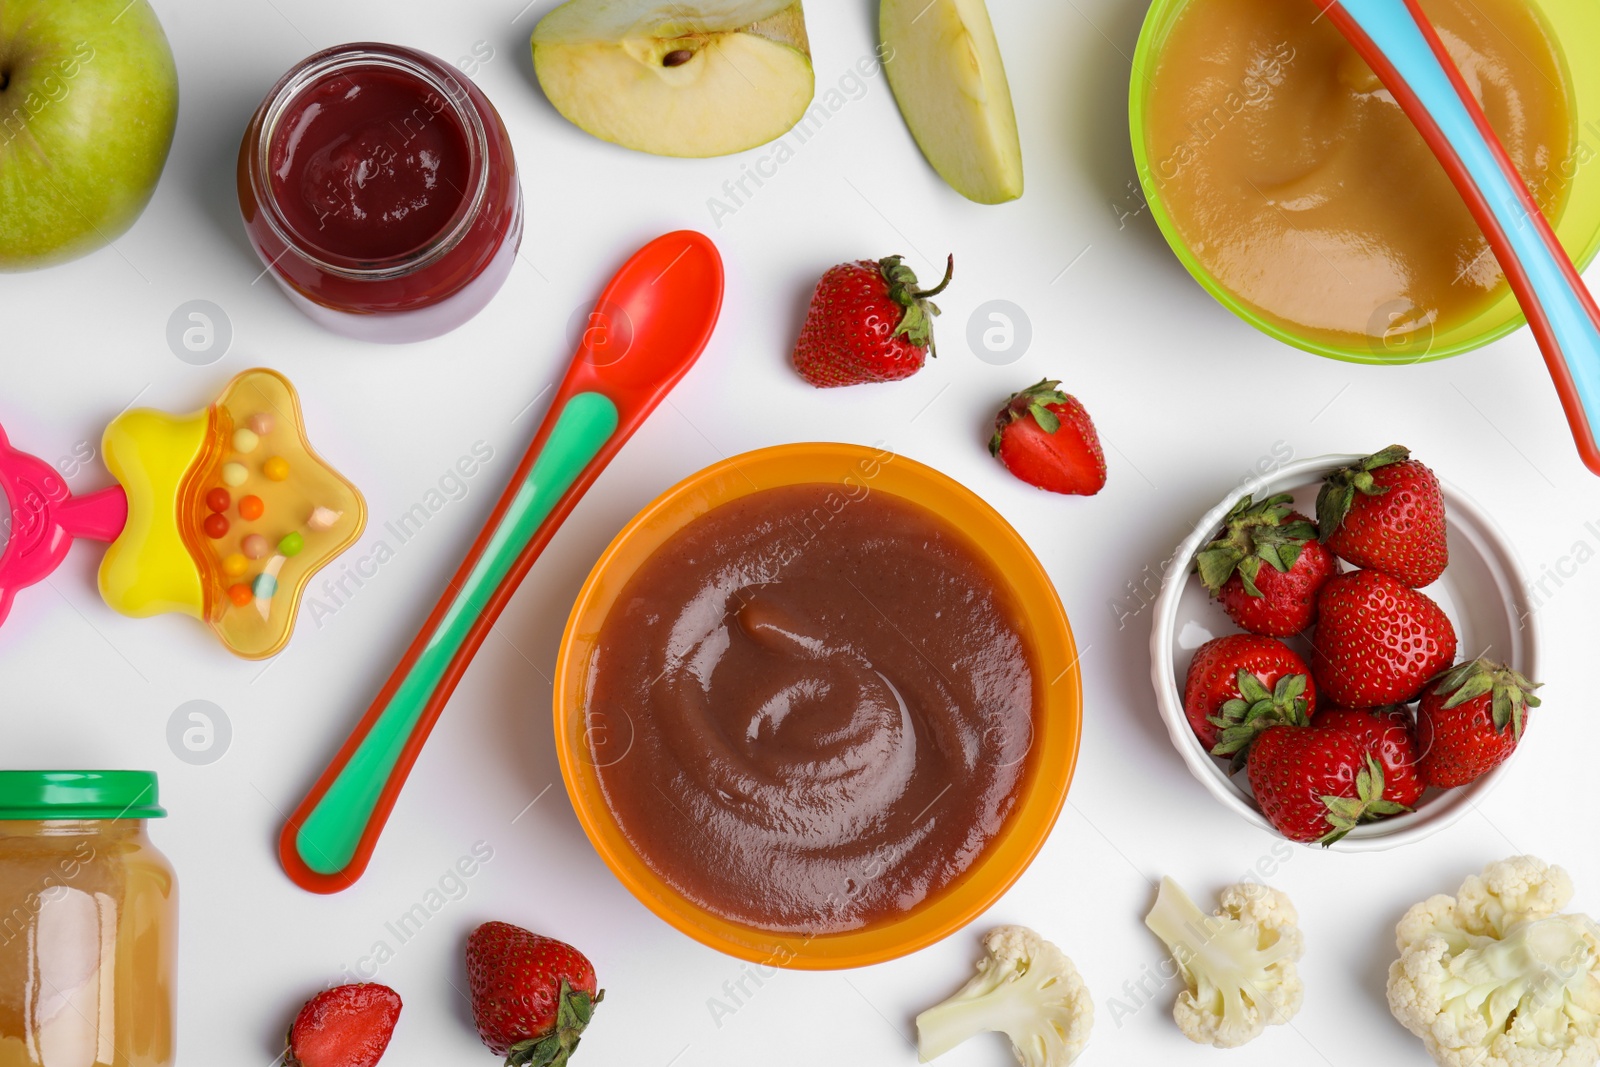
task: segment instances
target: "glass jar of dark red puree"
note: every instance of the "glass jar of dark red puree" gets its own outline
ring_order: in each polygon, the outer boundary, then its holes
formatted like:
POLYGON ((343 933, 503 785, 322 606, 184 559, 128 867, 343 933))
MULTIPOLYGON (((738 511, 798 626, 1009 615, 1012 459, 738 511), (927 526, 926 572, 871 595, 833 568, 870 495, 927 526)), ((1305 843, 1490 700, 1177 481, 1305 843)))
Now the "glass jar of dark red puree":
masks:
POLYGON ((385 44, 356 43, 317 52, 290 70, 268 93, 244 133, 238 164, 238 193, 246 229, 267 270, 302 311, 333 332, 365 340, 394 343, 427 339, 453 330, 482 310, 503 284, 515 259, 522 231, 522 197, 509 137, 494 106, 470 80, 442 60, 419 51, 385 44))

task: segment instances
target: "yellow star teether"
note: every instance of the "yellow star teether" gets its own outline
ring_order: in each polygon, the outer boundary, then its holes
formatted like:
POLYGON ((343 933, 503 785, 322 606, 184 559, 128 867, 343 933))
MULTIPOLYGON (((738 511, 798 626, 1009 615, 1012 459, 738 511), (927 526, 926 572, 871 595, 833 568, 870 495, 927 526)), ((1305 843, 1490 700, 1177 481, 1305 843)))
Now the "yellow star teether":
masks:
POLYGON ((127 523, 106 553, 99 574, 100 591, 111 608, 133 617, 180 611, 206 622, 232 653, 251 659, 265 658, 280 651, 290 636, 302 593, 314 574, 357 540, 366 525, 366 507, 360 492, 317 455, 306 439, 297 395, 289 382, 276 372, 259 368, 239 374, 211 407, 190 415, 172 415, 147 409, 130 410, 113 421, 104 434, 105 461, 127 495, 127 523))

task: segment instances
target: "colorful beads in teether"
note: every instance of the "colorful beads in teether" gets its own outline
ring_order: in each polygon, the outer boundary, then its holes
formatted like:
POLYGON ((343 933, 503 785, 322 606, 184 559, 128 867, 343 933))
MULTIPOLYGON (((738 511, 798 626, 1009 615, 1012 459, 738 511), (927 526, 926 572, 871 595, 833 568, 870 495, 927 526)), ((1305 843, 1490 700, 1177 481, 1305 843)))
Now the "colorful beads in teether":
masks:
POLYGON ((238 375, 209 408, 183 416, 136 408, 117 417, 105 431, 102 453, 117 484, 76 498, 52 465, 13 448, 0 427, 0 497, 10 504, 8 536, 0 541, 0 623, 7 617, 17 592, 46 579, 65 559, 75 538, 110 541, 98 575, 102 596, 113 609, 136 618, 163 613, 185 613, 205 621, 231 651, 247 658, 264 658, 280 650, 289 637, 302 593, 314 574, 358 539, 366 521, 361 494, 317 456, 306 441, 297 398, 291 385, 275 372, 257 369, 238 375), (332 523, 313 524, 302 516, 333 516, 332 523), (272 546, 293 546, 293 555, 274 551, 272 546), (233 490, 242 490, 237 507, 233 490))
POLYGON ((117 485, 75 498, 52 466, 11 447, 0 429, 0 498, 10 502, 10 537, 0 541, 0 623, 5 619, 17 591, 44 580, 62 563, 75 538, 111 541, 98 573, 101 594, 111 608, 133 617, 179 612, 203 620, 235 655, 259 659, 275 654, 288 641, 302 594, 316 572, 356 541, 365 527, 366 507, 358 491, 316 455, 306 440, 298 399, 291 385, 278 373, 257 368, 238 375, 208 409, 181 416, 141 408, 120 414, 105 431, 102 452, 117 485))
POLYGON ((138 409, 118 417, 106 431, 104 452, 108 466, 127 492, 129 521, 106 554, 101 570, 101 592, 112 608, 135 617, 177 611, 204 620, 232 652, 250 659, 277 653, 289 639, 301 596, 313 575, 358 538, 365 524, 365 505, 356 489, 317 456, 306 440, 298 400, 290 383, 273 371, 251 370, 234 379, 210 408, 185 417, 138 409), (319 507, 335 508, 345 516, 335 527, 312 533, 300 519, 319 507), (281 548, 293 539, 300 545, 292 557, 281 548))

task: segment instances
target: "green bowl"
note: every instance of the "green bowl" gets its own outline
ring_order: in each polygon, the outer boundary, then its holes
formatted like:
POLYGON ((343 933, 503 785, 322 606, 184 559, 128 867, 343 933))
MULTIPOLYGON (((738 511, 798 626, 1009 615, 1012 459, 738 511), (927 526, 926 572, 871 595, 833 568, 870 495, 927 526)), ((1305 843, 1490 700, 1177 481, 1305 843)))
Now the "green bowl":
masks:
MULTIPOLYGON (((1224 306, 1256 328, 1288 344, 1325 357, 1359 363, 1408 364, 1454 356, 1497 340, 1525 324, 1525 318, 1510 288, 1478 314, 1435 334, 1419 352, 1415 339, 1397 338, 1394 344, 1378 339, 1358 347, 1344 347, 1303 335, 1265 317, 1218 282, 1185 245, 1166 208, 1147 153, 1145 118, 1153 71, 1187 0, 1155 0, 1146 17, 1133 58, 1129 97, 1129 118, 1133 153, 1143 192, 1152 214, 1171 248, 1194 278, 1224 306)), ((1600 166, 1593 165, 1600 156, 1600 63, 1571 64, 1565 47, 1560 47, 1560 59, 1569 89, 1569 111, 1574 125, 1572 186, 1559 220, 1552 220, 1556 234, 1581 271, 1600 249, 1600 166)), ((1600 40, 1600 4, 1593 0, 1529 0, 1560 46, 1600 40)))

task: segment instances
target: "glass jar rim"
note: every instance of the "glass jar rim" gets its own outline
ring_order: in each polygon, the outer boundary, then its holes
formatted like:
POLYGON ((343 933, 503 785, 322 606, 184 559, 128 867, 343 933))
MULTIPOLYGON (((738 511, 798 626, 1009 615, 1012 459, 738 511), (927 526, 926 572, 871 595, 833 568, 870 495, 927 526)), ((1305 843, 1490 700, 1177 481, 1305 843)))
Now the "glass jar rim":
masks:
POLYGON ((471 229, 489 192, 488 134, 466 79, 426 52, 369 41, 336 46, 311 55, 290 69, 269 91, 257 112, 255 152, 249 156, 249 177, 255 197, 269 226, 286 248, 323 272, 365 282, 400 277, 428 266, 453 250, 471 229), (423 245, 394 256, 377 259, 341 256, 311 244, 286 220, 268 177, 270 170, 269 155, 282 119, 290 106, 309 88, 339 74, 370 67, 395 69, 420 80, 447 104, 468 141, 469 189, 447 224, 423 245))
POLYGON ((109 770, 0 770, 0 821, 92 820, 144 819, 165 817, 167 811, 159 805, 158 774, 148 771, 109 770))

